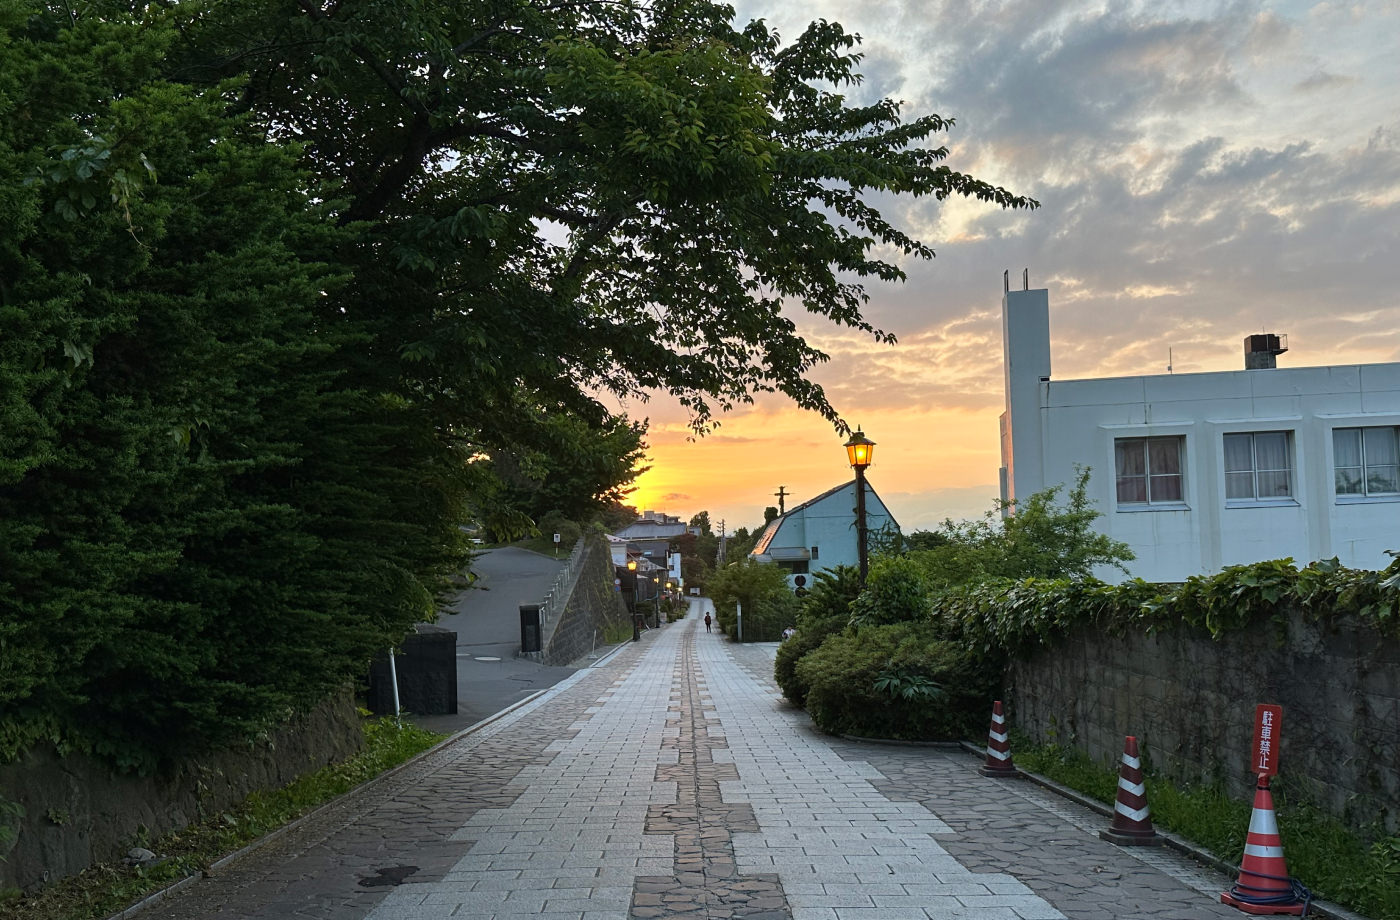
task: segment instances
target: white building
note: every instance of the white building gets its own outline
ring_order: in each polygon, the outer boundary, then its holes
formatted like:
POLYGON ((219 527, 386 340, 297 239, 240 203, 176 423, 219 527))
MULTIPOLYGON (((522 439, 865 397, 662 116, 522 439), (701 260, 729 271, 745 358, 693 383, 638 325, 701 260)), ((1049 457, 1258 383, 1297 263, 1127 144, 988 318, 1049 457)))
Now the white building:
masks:
MULTIPOLYGON (((757 561, 775 563, 787 570, 789 582, 795 587, 811 587, 811 575, 840 565, 857 566, 859 562, 856 521, 856 480, 851 480, 791 509, 771 521, 764 530, 751 553, 757 561)), ((897 523, 867 480, 865 490, 867 531, 871 541, 879 531, 887 529, 898 530, 897 523)))
MULTIPOLYGON (((1231 565, 1292 556, 1297 564, 1336 556, 1347 566, 1378 569, 1391 562, 1386 550, 1400 550, 1400 363, 1278 369, 1273 358, 1287 349, 1286 341, 1270 334, 1245 338, 1246 369, 1238 371, 1059 381, 1051 378, 1047 290, 1007 291, 1002 303, 1006 409, 1001 418, 1002 498, 1023 498, 1049 485, 1073 483, 1077 465, 1092 468, 1089 490, 1099 512, 1098 529, 1130 546, 1138 558, 1128 566, 1133 575, 1152 581, 1176 581, 1231 565)), ((1107 580, 1123 577, 1114 569, 1098 573, 1107 580)))

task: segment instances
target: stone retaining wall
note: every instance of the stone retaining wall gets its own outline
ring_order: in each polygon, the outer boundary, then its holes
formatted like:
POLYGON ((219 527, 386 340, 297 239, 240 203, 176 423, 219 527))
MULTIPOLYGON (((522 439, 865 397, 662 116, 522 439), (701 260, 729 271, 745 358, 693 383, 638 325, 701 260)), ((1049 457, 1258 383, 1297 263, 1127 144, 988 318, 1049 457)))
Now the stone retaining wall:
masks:
POLYGON ((580 539, 587 541, 579 563, 580 572, 568 599, 562 606, 562 613, 545 627, 543 662, 552 665, 566 665, 591 653, 596 646, 602 646, 605 627, 610 624, 625 624, 629 622, 625 603, 614 587, 615 570, 607 543, 601 536, 586 535, 580 539))
POLYGON ((1249 761, 1256 703, 1283 705, 1280 780, 1363 832, 1382 826, 1391 834, 1400 829, 1400 643, 1354 621, 1329 630, 1294 614, 1285 630, 1268 621, 1216 641, 1200 631, 1184 628, 1148 636, 1110 637, 1085 629, 1009 668, 1007 693, 1011 725, 1038 741, 1074 745, 1107 766, 1121 758, 1124 735, 1138 735, 1151 768, 1179 782, 1222 783, 1230 793, 1249 799, 1253 784, 1249 761))
POLYGON ((15 763, 0 766, 0 798, 19 802, 25 811, 14 847, 0 864, 0 888, 32 890, 49 881, 82 871, 94 863, 120 859, 139 839, 148 841, 235 805, 253 791, 280 788, 301 775, 358 753, 364 742, 352 696, 347 691, 257 743, 191 760, 166 775, 144 777, 119 774, 83 755, 61 756, 51 748, 35 748, 15 763))

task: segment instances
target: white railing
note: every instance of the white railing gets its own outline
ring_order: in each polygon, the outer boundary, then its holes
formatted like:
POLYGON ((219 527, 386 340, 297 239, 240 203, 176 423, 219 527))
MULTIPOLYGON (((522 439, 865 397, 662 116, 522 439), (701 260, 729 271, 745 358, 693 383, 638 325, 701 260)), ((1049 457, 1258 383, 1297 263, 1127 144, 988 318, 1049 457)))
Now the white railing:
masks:
POLYGON ((548 623, 556 612, 562 613, 576 585, 582 570, 584 557, 587 551, 587 535, 583 535, 578 540, 569 556, 564 563, 551 587, 542 600, 541 605, 542 626, 548 623))

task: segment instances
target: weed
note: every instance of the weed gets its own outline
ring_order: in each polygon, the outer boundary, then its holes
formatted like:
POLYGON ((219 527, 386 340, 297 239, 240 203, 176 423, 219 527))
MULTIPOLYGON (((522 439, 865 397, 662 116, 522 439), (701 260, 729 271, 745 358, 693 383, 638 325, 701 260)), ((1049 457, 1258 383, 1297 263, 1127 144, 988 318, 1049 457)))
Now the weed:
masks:
POLYGON ((631 639, 633 634, 633 628, 629 623, 619 622, 615 623, 606 623, 603 628, 603 639, 605 644, 614 645, 631 639))

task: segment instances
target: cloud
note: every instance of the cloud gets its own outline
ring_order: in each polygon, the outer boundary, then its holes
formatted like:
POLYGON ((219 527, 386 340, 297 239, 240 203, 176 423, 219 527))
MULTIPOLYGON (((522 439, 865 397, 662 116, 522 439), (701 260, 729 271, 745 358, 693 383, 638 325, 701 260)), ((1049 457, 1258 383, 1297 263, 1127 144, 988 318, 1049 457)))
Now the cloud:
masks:
MULTIPOLYGON (((881 492, 903 524, 942 520, 938 505, 970 488, 968 515, 990 506, 997 463, 996 419, 1002 407, 1000 307, 1004 269, 1019 288, 1021 268, 1029 267, 1031 286, 1050 288, 1053 371, 1057 378, 1165 373, 1169 348, 1176 373, 1239 368, 1244 335, 1264 331, 1288 333, 1292 349, 1279 363, 1290 366, 1400 360, 1400 114, 1393 103, 1400 63, 1392 48, 1400 27, 1400 7, 1391 4, 1325 3, 1265 10, 1242 0, 1173 3, 1061 0, 807 0, 740 4, 742 14, 765 16, 791 38, 812 18, 830 18, 865 36, 865 83, 848 91, 857 103, 888 95, 907 100, 906 115, 936 112, 959 119, 947 136, 950 167, 1041 200, 1041 210, 1010 213, 975 202, 873 199, 882 212, 927 241, 939 255, 931 262, 905 262, 906 284, 871 287, 866 316, 900 340, 893 348, 793 315, 808 338, 832 357, 814 372, 838 410, 880 442, 881 492)), ((736 447, 766 448, 762 469, 727 478, 733 493, 713 498, 712 485, 685 490, 712 507, 739 496, 752 512, 730 507, 730 517, 756 520, 779 482, 817 492, 836 477, 817 462, 799 483, 793 469, 832 448, 826 423, 788 423, 783 401, 763 397, 720 428, 736 447)))
POLYGON ((1355 77, 1345 76, 1321 71, 1317 71, 1306 78, 1294 84, 1294 90, 1303 93, 1344 88, 1357 82, 1355 77))
POLYGON ((995 507, 995 501, 999 496, 999 487, 994 483, 964 487, 933 488, 916 492, 879 492, 880 496, 895 515, 902 531, 907 534, 917 530, 936 530, 948 519, 955 521, 980 519, 995 507))

